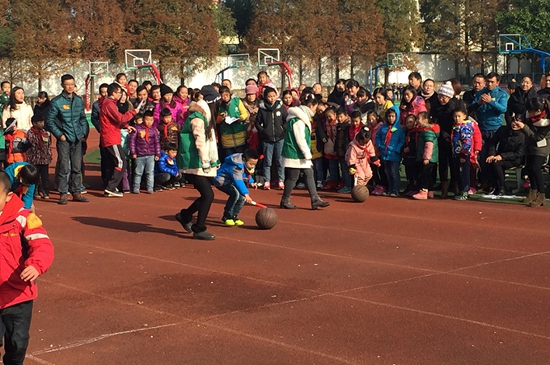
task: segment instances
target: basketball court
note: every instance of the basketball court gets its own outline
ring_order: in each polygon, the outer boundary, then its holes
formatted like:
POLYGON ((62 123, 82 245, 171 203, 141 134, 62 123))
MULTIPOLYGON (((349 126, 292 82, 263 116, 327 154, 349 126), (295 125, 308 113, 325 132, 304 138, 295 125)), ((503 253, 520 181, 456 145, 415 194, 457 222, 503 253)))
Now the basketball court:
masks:
MULTIPOLYGON (((353 203, 347 194, 321 194, 332 206, 311 212, 306 191, 296 190, 291 200, 300 208, 294 211, 276 209, 279 219, 273 230, 259 231, 254 223, 255 207, 243 207, 244 227, 225 227, 221 221, 225 196, 217 191, 208 224, 217 239, 210 242, 193 240, 174 219, 174 214, 198 196, 192 187, 152 194, 126 195, 122 198, 103 198, 99 190, 89 190, 90 203, 71 203, 59 207, 54 200, 35 203, 56 248, 56 259, 50 271, 38 280, 40 294, 35 305, 27 364, 318 364, 547 364, 550 357, 550 288, 549 209, 480 202, 443 200, 415 201, 402 198, 370 197, 363 203, 353 203)), ((281 191, 253 191, 252 198, 271 207, 277 207, 281 191)), ((99 187, 99 166, 88 166, 90 184, 99 187)))

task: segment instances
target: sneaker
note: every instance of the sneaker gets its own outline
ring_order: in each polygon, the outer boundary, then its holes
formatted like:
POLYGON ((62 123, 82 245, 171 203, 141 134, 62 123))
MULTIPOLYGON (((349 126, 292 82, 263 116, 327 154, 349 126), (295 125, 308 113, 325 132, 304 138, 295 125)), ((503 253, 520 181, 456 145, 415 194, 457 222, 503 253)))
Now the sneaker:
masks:
MULTIPOLYGON (((474 188, 472 187, 468 190, 467 194, 470 195, 474 194, 478 191, 474 188)), ((489 192, 490 195, 493 192, 489 192)))
POLYGON ((205 231, 201 232, 196 232, 193 234, 193 238, 195 239, 204 240, 214 240, 215 238, 215 236, 205 231))
POLYGON ((123 193, 117 190, 113 191, 111 191, 107 189, 105 189, 104 192, 104 196, 107 197, 123 197, 123 193))
POLYGON ((351 188, 347 187, 344 187, 342 188, 337 191, 338 193, 347 194, 351 193, 351 188))
POLYGON ((424 189, 421 189, 420 191, 412 196, 413 199, 420 200, 427 200, 428 198, 428 191, 424 189))
POLYGON ((139 189, 135 189, 130 193, 135 194, 140 194, 140 190, 139 189))
POLYGON ((337 182, 335 181, 329 180, 322 188, 322 190, 332 190, 336 189, 337 185, 337 182))
POLYGON ((60 198, 58 202, 58 204, 63 205, 67 205, 68 203, 68 195, 66 194, 61 194, 60 198))
POLYGON ((322 181, 317 181, 316 186, 317 189, 322 189, 323 187, 323 185, 322 181))
POLYGON ((299 183, 296 185, 296 189, 305 189, 305 184, 303 183, 299 183))
POLYGON ((376 185, 374 191, 373 189, 372 195, 380 196, 384 194, 385 193, 385 189, 384 187, 380 185, 376 185))
POLYGON ((168 190, 175 190, 175 187, 171 184, 169 184, 163 187, 165 188, 163 189, 168 190))
POLYGON ((191 221, 187 222, 184 222, 180 212, 175 215, 175 219, 180 223, 182 227, 186 232, 191 233, 192 231, 192 223, 191 221))
POLYGON ((236 226, 243 226, 244 224, 244 222, 243 221, 239 219, 235 219, 234 222, 236 226))
POLYGON ((468 192, 463 192, 459 194, 458 194, 453 198, 456 200, 467 200, 469 199, 468 194, 468 192))
POLYGON ((265 182, 263 186, 264 190, 270 190, 270 182, 265 182))
POLYGON ((165 190, 164 189, 163 186, 160 185, 156 185, 154 188, 155 193, 156 192, 165 190))
POLYGON ((42 199, 46 199, 46 200, 50 199, 50 196, 48 194, 44 194, 42 197, 42 199))
POLYGON ((224 222, 227 226, 235 226, 236 224, 234 220, 232 219, 225 219, 224 222))
POLYGON ((336 187, 335 189, 338 190, 342 189, 345 186, 343 182, 340 182, 336 187))
POLYGON ((88 193, 87 190, 83 189, 80 193, 81 194, 87 194, 88 193))
POLYGON ((89 199, 88 199, 80 194, 72 194, 72 201, 79 202, 89 202, 89 199))
POLYGON ((147 193, 149 194, 153 194, 154 193, 154 189, 147 189, 147 193))
POLYGON ((524 189, 530 189, 530 182, 529 180, 525 180, 522 186, 523 186, 524 189))
POLYGON ((176 188, 180 188, 181 186, 182 185, 178 182, 177 182, 173 184, 173 187, 176 188))
POLYGON ((391 197, 399 197, 399 193, 397 192, 392 192, 388 195, 391 197))
POLYGON ((278 189, 280 190, 284 190, 284 183, 283 181, 279 181, 278 184, 278 189))

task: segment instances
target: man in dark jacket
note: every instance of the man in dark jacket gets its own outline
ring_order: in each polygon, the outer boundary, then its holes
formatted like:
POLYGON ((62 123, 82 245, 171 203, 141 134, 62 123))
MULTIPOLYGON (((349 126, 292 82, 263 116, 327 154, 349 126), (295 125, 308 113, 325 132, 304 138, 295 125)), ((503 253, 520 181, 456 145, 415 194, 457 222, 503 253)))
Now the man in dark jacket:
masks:
POLYGON ((277 166, 278 189, 284 189, 284 168, 282 164, 282 150, 284 142, 286 118, 287 118, 287 112, 281 100, 277 99, 276 91, 272 88, 266 87, 264 90, 264 99, 260 104, 259 110, 255 122, 255 126, 259 133, 260 139, 263 144, 263 152, 264 158, 263 171, 265 180, 264 189, 269 190, 271 186, 271 168, 273 160, 275 159, 277 166))
POLYGON ((82 161, 82 141, 88 134, 89 128, 84 109, 84 103, 82 99, 74 93, 76 87, 74 77, 68 74, 61 76, 61 85, 64 91, 52 100, 50 108, 47 115, 46 122, 47 127, 57 139, 57 148, 59 163, 59 168, 56 178, 60 195, 60 199, 58 203, 64 205, 68 204, 68 192, 72 193, 73 201, 84 202, 89 202, 81 193, 82 185, 82 177, 81 173, 82 161), (69 169, 70 171, 70 187, 69 184, 69 169))

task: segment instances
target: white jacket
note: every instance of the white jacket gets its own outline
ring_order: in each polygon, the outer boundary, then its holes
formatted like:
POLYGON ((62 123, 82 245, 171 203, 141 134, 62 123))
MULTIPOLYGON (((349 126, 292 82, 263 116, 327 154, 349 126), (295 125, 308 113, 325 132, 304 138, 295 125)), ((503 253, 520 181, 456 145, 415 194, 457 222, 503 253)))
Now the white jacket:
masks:
POLYGON ((4 129, 7 127, 6 122, 7 118, 15 118, 17 121, 17 128, 26 132, 33 127, 32 126, 31 119, 33 115, 33 110, 31 106, 24 102, 21 104, 19 104, 17 110, 12 111, 8 104, 4 109, 2 115, 2 125, 4 129))
POLYGON ((293 168, 304 169, 311 168, 313 164, 311 160, 312 156, 308 143, 305 137, 305 133, 306 127, 311 132, 311 119, 313 116, 313 112, 308 107, 302 106, 297 107, 291 107, 288 111, 287 121, 296 118, 300 119, 294 123, 293 130, 295 140, 297 146, 301 151, 305 157, 304 159, 282 158, 283 166, 287 168, 293 168))

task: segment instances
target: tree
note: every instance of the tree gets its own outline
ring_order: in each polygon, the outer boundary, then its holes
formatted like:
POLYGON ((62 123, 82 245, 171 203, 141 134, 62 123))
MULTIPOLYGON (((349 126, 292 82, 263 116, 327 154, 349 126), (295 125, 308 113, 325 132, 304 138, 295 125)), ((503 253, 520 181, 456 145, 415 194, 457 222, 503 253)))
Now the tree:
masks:
POLYGON ((550 1, 546 0, 510 0, 509 5, 497 13, 496 20, 500 33, 509 34, 520 34, 526 36, 534 48, 550 52, 550 39, 547 35, 550 24, 550 1))
POLYGON ((38 78, 38 89, 42 90, 42 80, 50 76, 59 74, 67 58, 72 41, 67 33, 69 12, 58 3, 47 0, 13 0, 9 9, 9 21, 13 30, 14 40, 10 61, 20 61, 25 70, 30 74, 31 82, 38 78))
POLYGON ((464 62, 466 69, 466 78, 470 79, 470 66, 484 68, 486 63, 490 59, 492 54, 496 54, 495 44, 497 29, 494 19, 497 12, 502 5, 503 0, 489 0, 482 2, 471 0, 451 0, 443 3, 436 0, 421 0, 421 13, 424 20, 424 26, 427 36, 427 45, 431 50, 443 52, 453 59, 464 62))
POLYGON ((137 48, 151 49, 153 56, 159 59, 159 69, 163 72, 175 72, 182 80, 192 72, 209 66, 219 51, 219 36, 216 28, 212 26, 214 22, 214 6, 212 0, 180 0, 176 1, 154 0, 135 0, 133 4, 129 4, 124 8, 132 14, 135 21, 131 26, 130 31, 136 38, 137 48))
POLYGON ((237 37, 237 33, 235 29, 236 20, 233 18, 231 9, 230 9, 222 3, 218 3, 214 8, 214 17, 216 26, 221 42, 222 49, 220 50, 222 54, 231 53, 230 50, 225 48, 225 46, 233 43, 228 43, 237 37))
POLYGON ((244 44, 244 40, 249 29, 252 21, 253 13, 253 9, 252 0, 224 0, 224 5, 231 10, 232 16, 236 21, 235 25, 235 29, 239 38, 240 45, 244 44))

